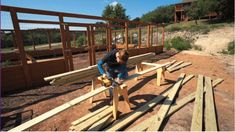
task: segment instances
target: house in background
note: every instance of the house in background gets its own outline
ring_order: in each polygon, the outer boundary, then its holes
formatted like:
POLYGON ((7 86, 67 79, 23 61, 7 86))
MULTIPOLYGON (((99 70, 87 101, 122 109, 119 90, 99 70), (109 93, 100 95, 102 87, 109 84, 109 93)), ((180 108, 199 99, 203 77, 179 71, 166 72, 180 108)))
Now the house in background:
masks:
MULTIPOLYGON (((180 3, 175 4, 175 9, 174 20, 175 24, 176 22, 189 21, 190 18, 187 15, 187 10, 191 7, 194 2, 197 2, 197 0, 182 0, 182 2, 180 3)), ((217 16, 217 13, 216 12, 213 12, 209 13, 204 17, 202 18, 213 18, 217 16)))

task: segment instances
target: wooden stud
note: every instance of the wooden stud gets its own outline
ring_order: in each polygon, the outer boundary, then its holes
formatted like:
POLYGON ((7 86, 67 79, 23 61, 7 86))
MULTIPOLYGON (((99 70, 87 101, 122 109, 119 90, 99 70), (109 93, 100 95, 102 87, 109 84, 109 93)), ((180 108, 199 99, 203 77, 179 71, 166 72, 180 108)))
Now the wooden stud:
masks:
POLYGON ((148 24, 147 29, 147 46, 149 49, 150 45, 150 26, 148 24))
POLYGON ((118 92, 118 88, 114 88, 112 89, 113 91, 113 115, 115 121, 117 119, 118 105, 119 99, 118 92))
MULTIPOLYGON (((95 89, 96 81, 94 77, 92 80, 91 88, 91 92, 93 92, 95 89)), ((90 98, 90 103, 93 103, 93 97, 90 98)))
POLYGON ((31 34, 31 40, 33 45, 33 49, 35 53, 36 51, 36 50, 34 38, 33 32, 30 30, 29 29, 30 36, 31 34))
POLYGON ((172 65, 167 68, 168 71, 173 68, 178 66, 184 62, 182 61, 180 61, 172 65))
POLYGON ((162 26, 162 45, 164 48, 164 43, 165 35, 164 26, 162 26))
MULTIPOLYGON (((137 64, 135 67, 135 73, 137 73, 141 71, 142 71, 143 67, 142 64, 137 64)), ((135 81, 138 81, 139 77, 137 77, 136 76, 135 81)))
POLYGON ((217 126, 216 114, 215 107, 213 92, 211 81, 211 78, 209 77, 205 77, 205 87, 204 87, 206 92, 205 97, 205 131, 218 131, 217 126))
POLYGON ((104 126, 105 128, 105 126, 107 122, 111 122, 113 118, 111 113, 102 119, 93 124, 88 130, 89 131, 98 131, 102 129, 104 126))
POLYGON ((110 106, 107 105, 97 110, 82 117, 77 120, 74 121, 70 124, 73 126, 75 126, 87 120, 88 119, 89 119, 94 116, 108 108, 112 106, 110 106))
POLYGON ((60 26, 60 30, 62 45, 62 50, 65 62, 65 71, 69 71, 69 63, 68 62, 66 50, 67 50, 66 43, 66 36, 64 24, 63 16, 60 15, 59 18, 60 26))
POLYGON ((17 42, 16 44, 15 34, 13 30, 11 30, 12 40, 14 48, 17 49, 17 42))
POLYGON ((196 92, 196 96, 194 106, 192 120, 191 127, 191 131, 202 131, 202 123, 203 119, 202 121, 203 113, 203 77, 202 75, 198 75, 197 88, 196 92))
POLYGON ((96 54, 95 49, 96 51, 95 44, 95 35, 93 27, 94 28, 93 26, 90 26, 91 36, 91 46, 92 60, 92 65, 95 65, 96 63, 96 54))
POLYGON ((138 48, 141 48, 141 27, 139 27, 138 30, 138 48))
POLYGON ((17 43, 16 42, 20 55, 21 61, 22 67, 23 65, 23 70, 26 82, 27 87, 28 87, 32 86, 32 82, 31 77, 29 70, 29 67, 27 63, 26 55, 25 51, 22 37, 22 33, 21 33, 19 24, 17 15, 15 10, 14 9, 10 9, 10 13, 14 29, 15 35, 15 39, 17 43))
POLYGON ((128 50, 128 24, 129 23, 125 22, 125 49, 128 50))
POLYGON ((172 68, 168 70, 170 73, 174 71, 178 70, 187 66, 192 65, 192 63, 190 62, 186 62, 178 66, 172 68))
POLYGON ((92 56, 91 43, 91 39, 90 26, 88 26, 87 29, 87 41, 88 45, 87 43, 88 47, 88 57, 90 66, 92 66, 92 56))
POLYGON ((65 25, 66 35, 67 47, 66 51, 68 56, 69 66, 69 70, 72 71, 74 70, 74 68, 72 56, 71 41, 70 33, 69 28, 69 26, 67 25, 65 25))
POLYGON ((157 68, 157 86, 160 86, 161 84, 162 74, 163 76, 162 72, 163 74, 163 68, 159 68, 158 70, 157 68))
POLYGON ((107 116, 112 113, 112 107, 111 107, 109 108, 108 108, 103 111, 99 113, 95 116, 92 117, 85 121, 81 122, 81 124, 79 124, 73 127, 74 130, 77 131, 86 131, 91 126, 95 123, 107 116))
POLYGON ((159 131, 159 129, 169 109, 180 87, 185 76, 185 75, 186 74, 182 73, 175 84, 174 85, 171 91, 168 95, 167 97, 161 106, 158 112, 154 117, 153 121, 149 124, 148 123, 149 127, 147 131, 159 131))
POLYGON ((76 32, 74 32, 73 35, 73 47, 76 47, 76 32))

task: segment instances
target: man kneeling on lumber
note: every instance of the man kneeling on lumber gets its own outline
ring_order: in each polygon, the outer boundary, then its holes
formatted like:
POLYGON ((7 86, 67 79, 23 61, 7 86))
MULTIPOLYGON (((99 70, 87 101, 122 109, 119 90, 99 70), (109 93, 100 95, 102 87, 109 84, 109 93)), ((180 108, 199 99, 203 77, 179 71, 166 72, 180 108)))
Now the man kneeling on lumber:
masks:
MULTIPOLYGON (((107 77, 108 78, 113 79, 119 84, 121 84, 125 78, 126 79, 128 76, 127 68, 126 66, 129 56, 128 52, 125 50, 112 50, 112 51, 108 53, 100 60, 99 60, 98 64, 98 68, 100 73, 103 77, 103 78, 107 77), (104 64, 106 71, 105 73, 105 71, 102 67, 104 64)), ((112 90, 110 89, 109 89, 111 97, 112 95, 112 90)))

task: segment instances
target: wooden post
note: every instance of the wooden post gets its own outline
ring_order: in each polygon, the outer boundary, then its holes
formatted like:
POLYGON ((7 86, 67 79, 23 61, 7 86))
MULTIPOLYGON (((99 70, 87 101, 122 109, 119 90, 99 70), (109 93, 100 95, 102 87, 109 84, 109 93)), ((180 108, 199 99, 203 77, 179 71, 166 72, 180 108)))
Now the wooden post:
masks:
POLYGON ((156 43, 158 46, 158 24, 156 27, 156 33, 157 31, 156 38, 156 43))
POLYGON ((11 32, 13 45, 15 49, 17 49, 17 45, 15 37, 15 33, 12 31, 11 32))
POLYGON ((150 46, 154 45, 153 44, 153 40, 154 28, 155 27, 151 26, 151 33, 150 46))
POLYGON ((46 30, 47 34, 48 44, 49 44, 49 48, 51 51, 51 41, 50 30, 46 30))
POLYGON ((162 27, 162 45, 164 48, 164 39, 165 35, 164 28, 164 24, 162 27))
POLYGON ((129 23, 125 22, 125 49, 128 50, 128 24, 129 23))
POLYGON ((69 71, 69 67, 66 51, 67 47, 66 46, 66 37, 64 23, 63 16, 60 15, 59 17, 60 27, 61 38, 62 44, 62 50, 65 62, 65 71, 69 71))
POLYGON ((148 25, 147 28, 147 46, 149 49, 150 45, 150 25, 148 25))
POLYGON ((108 38, 109 43, 107 44, 109 44, 108 47, 109 51, 111 51, 112 47, 112 34, 110 22, 108 24, 108 35, 109 33, 108 38))
POLYGON ((72 56, 71 41, 69 27, 68 25, 65 25, 66 33, 67 47, 68 47, 66 51, 68 55, 69 66, 69 70, 72 71, 74 70, 74 68, 72 56))
POLYGON ((31 34, 31 40, 33 45, 33 49, 35 53, 36 51, 36 50, 34 38, 33 32, 30 30, 29 29, 30 36, 31 34))
POLYGON ((133 44, 133 39, 132 41, 133 38, 131 30, 130 33, 130 44, 133 44))
POLYGON ((138 48, 141 48, 141 27, 139 27, 138 30, 138 48))
POLYGON ((115 46, 117 44, 116 39, 116 32, 114 32, 115 40, 114 38, 115 42, 115 46))
POLYGON ((14 28, 15 34, 15 39, 17 43, 16 42, 20 55, 21 61, 22 67, 23 65, 23 70, 26 82, 26 86, 28 87, 32 86, 31 73, 30 75, 29 69, 26 58, 26 54, 24 48, 22 36, 22 32, 21 34, 18 18, 16 12, 12 7, 10 10, 10 11, 12 22, 14 28))
POLYGON ((91 40, 90 36, 91 38, 90 34, 91 36, 90 30, 90 26, 88 26, 87 29, 87 41, 88 45, 87 43, 88 47, 88 56, 90 67, 92 64, 92 57, 91 44, 91 40))
POLYGON ((95 52, 96 54, 95 49, 96 51, 95 44, 95 36, 93 28, 93 26, 90 26, 91 31, 90 29, 91 35, 91 49, 92 53, 91 51, 92 55, 92 65, 95 65, 96 63, 96 59, 95 52))
POLYGON ((109 30, 107 26, 106 31, 106 48, 109 53, 109 30))
POLYGON ((76 47, 76 33, 74 31, 73 36, 73 47, 76 47))

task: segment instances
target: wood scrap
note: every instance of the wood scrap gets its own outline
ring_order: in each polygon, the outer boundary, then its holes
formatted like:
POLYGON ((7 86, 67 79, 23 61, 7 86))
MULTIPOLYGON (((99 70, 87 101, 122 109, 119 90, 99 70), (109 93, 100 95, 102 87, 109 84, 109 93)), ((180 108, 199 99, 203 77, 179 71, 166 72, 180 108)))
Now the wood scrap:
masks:
POLYGON ((112 122, 113 120, 114 122, 114 117, 113 119, 111 112, 110 114, 97 122, 92 125, 88 130, 89 131, 98 131, 105 127, 107 124, 112 122))
POLYGON ((168 70, 177 66, 183 63, 183 61, 178 61, 180 62, 175 63, 167 68, 167 70, 168 70))

